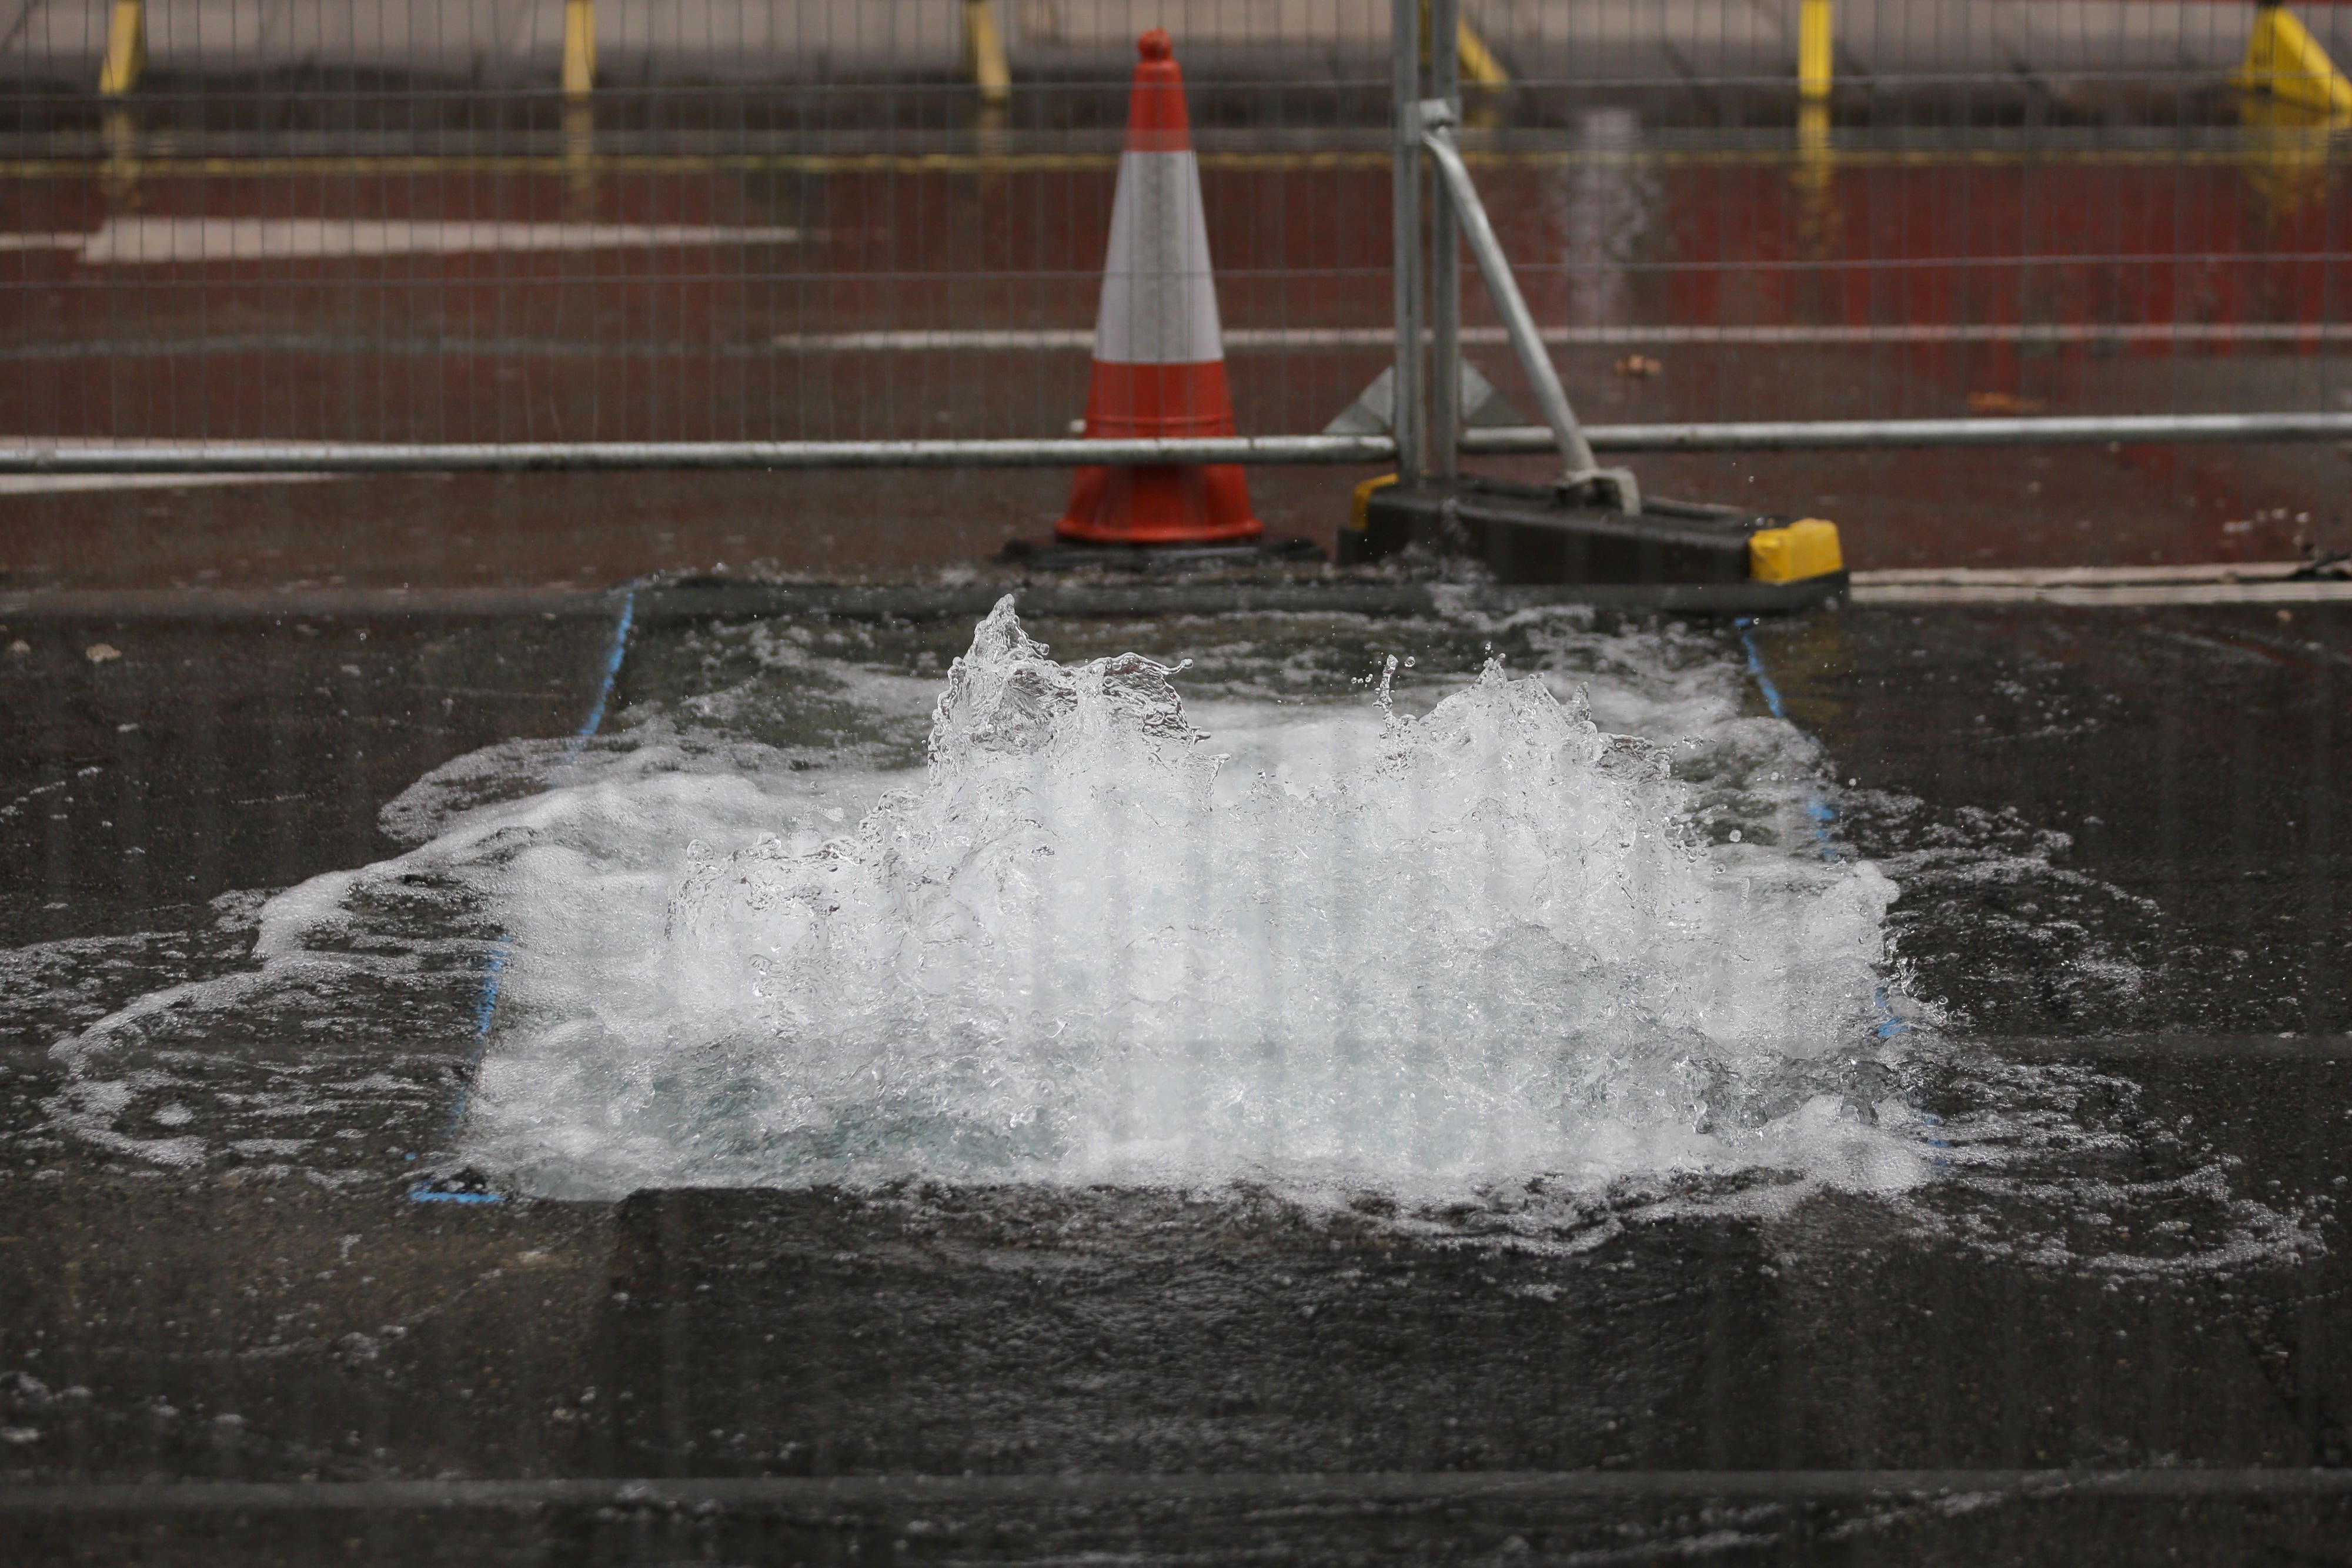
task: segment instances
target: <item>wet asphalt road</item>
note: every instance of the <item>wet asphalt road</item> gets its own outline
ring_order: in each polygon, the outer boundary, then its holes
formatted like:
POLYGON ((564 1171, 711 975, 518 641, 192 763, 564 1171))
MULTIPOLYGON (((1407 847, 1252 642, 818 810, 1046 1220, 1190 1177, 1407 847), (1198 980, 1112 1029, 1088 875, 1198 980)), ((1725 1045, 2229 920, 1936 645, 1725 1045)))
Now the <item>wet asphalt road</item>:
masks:
MULTIPOLYGON (((2052 1155, 2053 1178, 2157 1186, 2200 1162, 2302 1227, 2305 1241, 2189 1267, 2085 1268, 2103 1228, 2220 1226, 2194 1191, 2053 1214, 2029 1190, 1908 1227, 1859 1198, 1589 1226, 1549 1252, 1415 1237, 1374 1209, 1340 1218, 1124 1192, 641 1193, 620 1204, 415 1205, 397 1173, 344 1188, 157 1173, 57 1135, 46 1114, 57 1034, 171 977, 236 967, 249 939, 213 900, 392 854, 375 810, 429 767, 498 738, 571 734, 592 704, 611 626, 601 601, 569 613, 427 621, 384 617, 12 622, 0 685, 13 749, 0 765, 9 1000, 0 1067, 0 1544, 12 1563, 1041 1561, 1096 1553, 1328 1561, 1717 1557, 1741 1562, 2345 1562, 2352 1523, 2352 1289, 2336 1198, 2352 1162, 2352 904, 2342 691, 2352 670, 2352 618, 2340 611, 1856 611, 1760 628, 1762 666, 1848 784, 1840 834, 1906 883, 1895 917, 1917 995, 1949 999, 1980 1057, 2071 1063, 2096 1145, 2052 1155), (354 1482, 342 1491, 124 1497, 105 1482, 354 1482), (426 1507, 436 1480, 549 1482, 537 1493, 426 1507), (564 1492, 553 1482, 667 1480, 683 1500, 564 1492), (803 1477, 965 1477, 823 1491, 803 1477), (2138 1477, 2069 1487, 2026 1477, 2051 1469, 2138 1477), (775 1487, 696 1499, 694 1483, 763 1477, 775 1487)), ((453 1093, 467 1053, 466 975, 383 1030, 453 1093)), ((446 1107, 421 1101, 365 1146, 417 1146, 446 1107)), ((1970 1093, 1969 1069, 1927 1092, 1970 1093)))

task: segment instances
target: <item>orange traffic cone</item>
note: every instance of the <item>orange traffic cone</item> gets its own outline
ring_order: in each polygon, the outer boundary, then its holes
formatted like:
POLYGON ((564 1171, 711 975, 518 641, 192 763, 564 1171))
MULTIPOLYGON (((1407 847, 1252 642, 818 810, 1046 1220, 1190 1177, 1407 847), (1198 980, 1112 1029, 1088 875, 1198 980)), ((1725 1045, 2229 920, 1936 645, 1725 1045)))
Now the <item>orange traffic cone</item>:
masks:
MULTIPOLYGON (((1235 434, 1199 183, 1180 70, 1168 33, 1156 27, 1141 36, 1130 101, 1129 128, 1114 203, 1085 427, 1088 438, 1202 437, 1235 434)), ((1055 530, 1063 538, 1098 544, 1154 545, 1232 541, 1261 535, 1239 466, 1157 465, 1080 469, 1074 481, 1068 509, 1055 530)))

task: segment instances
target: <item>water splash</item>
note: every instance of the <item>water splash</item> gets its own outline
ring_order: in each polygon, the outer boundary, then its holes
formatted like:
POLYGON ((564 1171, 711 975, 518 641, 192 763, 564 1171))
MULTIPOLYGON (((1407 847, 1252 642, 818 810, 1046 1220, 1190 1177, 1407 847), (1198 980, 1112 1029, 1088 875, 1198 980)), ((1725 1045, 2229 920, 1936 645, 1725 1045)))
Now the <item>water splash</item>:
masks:
POLYGON ((910 1174, 968 1180, 1202 1182, 1338 1178, 1457 1188, 1535 1176, 1609 1180, 1629 1170, 1833 1159, 1899 1186, 1916 1177, 1915 1155, 1870 1128, 1880 1113, 1900 1118, 1874 1035, 1891 883, 1873 869, 1705 841, 1696 793, 1651 744, 1602 733, 1582 706, 1494 663, 1423 716, 1360 713, 1297 727, 1293 768, 1228 769, 1188 718, 1166 665, 1130 653, 1065 666, 1024 632, 1008 598, 980 626, 938 702, 921 781, 884 798, 847 836, 769 837, 730 855, 700 849, 655 929, 622 930, 612 909, 583 906, 578 856, 549 847, 517 858, 500 900, 516 923, 504 1026, 485 1063, 465 1141, 467 1158, 529 1190, 591 1197, 649 1185, 871 1182, 910 1174))
MULTIPOLYGON (((1003 613, 939 704, 950 643, 930 630, 826 622, 699 626, 642 643, 614 734, 592 745, 510 742, 436 768, 382 814, 405 853, 221 904, 219 928, 20 951, 0 1009, 23 1034, 57 1040, 43 1122, 0 1148, 33 1181, 85 1163, 176 1181, 399 1187, 470 1166, 502 1191, 607 1198, 644 1186, 845 1183, 920 1206, 943 1180, 1010 1214, 1052 1215, 1079 1181, 1381 1226, 1455 1244, 1581 1251, 1625 1227, 1691 1214, 1866 1214, 1869 1236, 1914 1228, 1972 1256, 2107 1275, 2231 1270, 2320 1245, 2304 1199, 2253 1200, 2231 1141, 2182 1131, 2181 1106, 2093 1040, 2072 1060, 2011 1060, 1952 1024, 2014 1018, 2005 970, 1937 959, 1949 1006, 1924 1008, 1889 939, 1937 955, 1998 904, 1969 890, 2031 883, 2066 967, 2139 955, 2131 899, 2061 875, 2030 825, 1950 807, 1906 834, 1930 809, 1831 785, 1822 747, 1766 713, 1721 636, 1558 610, 1489 618, 1463 608, 1412 623, 1307 616, 1067 627, 1095 654, 1145 637, 1182 638, 1186 673, 1128 656, 1057 664, 1003 613), (510 959, 469 1120, 449 1142, 488 954, 510 959), (1855 992, 1875 972, 1921 1032, 1878 1043, 1855 992), (1828 793, 1843 866, 1825 864, 1806 805, 1828 793), (1475 672, 1486 643, 1541 685, 1475 672), (1391 668, 1373 638, 1418 649, 1391 668)), ((2160 1028, 2163 985, 2136 990, 2160 1028)))

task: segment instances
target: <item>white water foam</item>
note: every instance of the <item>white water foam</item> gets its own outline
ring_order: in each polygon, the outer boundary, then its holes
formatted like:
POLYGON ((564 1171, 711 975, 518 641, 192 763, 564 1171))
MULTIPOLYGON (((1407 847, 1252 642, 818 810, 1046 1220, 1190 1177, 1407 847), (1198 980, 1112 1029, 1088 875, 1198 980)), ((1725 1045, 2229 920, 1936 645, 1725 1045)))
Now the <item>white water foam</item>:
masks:
POLYGON ((1847 1185, 1895 1189, 1920 1179, 1927 1162, 1885 1082, 1879 1009, 1892 884, 1868 865, 1707 836, 1706 799, 1654 744, 1601 732, 1581 702, 1490 664, 1425 715, 1214 704, 1218 721, 1259 720, 1214 747, 1192 725, 1165 665, 1131 654, 1064 666, 1024 632, 1008 599, 982 623, 940 697, 921 779, 837 827, 813 814, 731 852, 676 842, 686 799, 614 795, 503 863, 493 899, 512 938, 497 1034, 480 1070, 461 1153, 493 1178, 551 1196, 613 1197, 644 1186, 868 1184, 910 1175, 965 1181, 1351 1184, 1461 1193, 1538 1176, 1590 1189, 1635 1172, 1780 1166, 1847 1185))
MULTIPOLYGON (((403 855, 225 903, 218 933, 135 939, 112 967, 77 946, 13 956, 22 1028, 58 1027, 58 1081, 0 1180, 53 1178, 75 1148, 134 1175, 364 1186, 473 1166, 505 1191, 609 1198, 640 1186, 729 1184, 988 1186, 1005 1204, 1076 1182, 1126 1182, 1352 1214, 1429 1237, 1583 1250, 1630 1223, 1695 1212, 1790 1213, 1825 1189, 1872 1193, 1879 1226, 1921 1228, 1976 1254, 2110 1274, 2228 1268, 2317 1246, 2309 1214, 2240 1196, 2230 1154, 2185 1136, 2126 1079, 2087 1065, 2001 1061, 1927 1033, 1877 1040, 1879 979, 1907 1019, 1935 1023, 1887 960, 1886 879, 1818 831, 1817 807, 1867 820, 1910 885, 1906 930, 1932 944, 1979 916, 1963 894, 1985 862, 2059 888, 1989 819, 1889 838, 1887 799, 1834 789, 1817 744, 1763 713, 1722 639, 1668 627, 1604 630, 1572 610, 1483 619, 1465 610, 1408 625, 1307 616, 1070 628, 1102 652, 1130 637, 1172 639, 1202 661, 1182 675, 1133 656, 1056 664, 1001 611, 938 702, 929 642, 841 623, 702 628, 638 650, 635 695, 603 740, 509 743, 452 760, 384 809, 403 855), (1393 707, 1334 694, 1379 637, 1436 653, 1393 707), (467 1118, 451 1129, 491 956, 505 977, 467 1118), (1511 648, 1533 680, 1473 674, 1480 637, 1511 648), (914 774, 927 705, 939 721, 929 766, 914 774)), ((2120 905, 2102 894, 2078 917, 2105 931, 2120 905)), ((1952 1005, 1977 1013, 1999 974, 1952 1005)))

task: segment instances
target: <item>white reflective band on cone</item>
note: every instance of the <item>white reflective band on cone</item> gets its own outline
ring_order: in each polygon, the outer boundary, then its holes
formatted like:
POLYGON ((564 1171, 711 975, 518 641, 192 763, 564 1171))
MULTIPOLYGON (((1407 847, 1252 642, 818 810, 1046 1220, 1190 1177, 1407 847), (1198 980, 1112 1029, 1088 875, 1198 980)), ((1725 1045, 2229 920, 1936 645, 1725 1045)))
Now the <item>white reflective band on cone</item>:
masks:
POLYGON ((1096 337, 1095 358, 1115 363, 1186 363, 1223 360, 1221 327, 1207 241, 1196 159, 1193 152, 1128 152, 1122 153, 1096 337))

